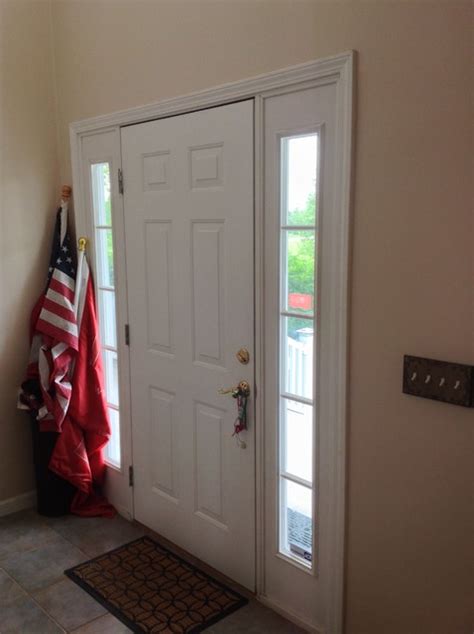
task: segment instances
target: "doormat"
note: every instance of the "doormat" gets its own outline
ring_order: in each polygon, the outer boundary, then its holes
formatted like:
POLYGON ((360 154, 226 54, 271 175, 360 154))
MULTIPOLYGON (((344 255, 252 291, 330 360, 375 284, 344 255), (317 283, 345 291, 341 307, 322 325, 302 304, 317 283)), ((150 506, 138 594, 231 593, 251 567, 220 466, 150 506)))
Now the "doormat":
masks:
POLYGON ((200 632, 248 603, 247 599, 162 546, 150 538, 145 536, 68 570, 64 573, 134 632, 152 634, 159 633, 188 634, 200 632))

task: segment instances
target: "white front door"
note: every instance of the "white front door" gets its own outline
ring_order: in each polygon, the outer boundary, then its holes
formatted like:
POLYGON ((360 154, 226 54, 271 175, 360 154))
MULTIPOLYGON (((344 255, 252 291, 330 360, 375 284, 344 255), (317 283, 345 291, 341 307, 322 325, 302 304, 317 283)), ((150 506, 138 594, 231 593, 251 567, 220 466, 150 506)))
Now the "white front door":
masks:
POLYGON ((229 388, 244 380, 254 384, 253 110, 252 100, 126 127, 121 131, 130 337, 131 387, 135 518, 246 587, 255 589, 255 459, 253 395, 248 400, 248 431, 242 433, 240 444, 233 435, 238 403, 231 395, 219 395, 219 388, 229 388), (242 365, 235 355, 243 347, 250 352, 250 362, 242 365))

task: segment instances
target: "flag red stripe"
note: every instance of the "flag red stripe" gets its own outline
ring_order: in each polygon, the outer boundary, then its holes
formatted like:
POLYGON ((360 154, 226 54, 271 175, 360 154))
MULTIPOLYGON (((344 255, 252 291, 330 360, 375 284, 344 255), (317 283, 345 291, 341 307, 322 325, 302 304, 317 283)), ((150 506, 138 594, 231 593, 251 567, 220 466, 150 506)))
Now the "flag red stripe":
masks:
POLYGON ((43 308, 58 316, 74 325, 76 324, 76 320, 75 315, 73 311, 68 309, 53 301, 47 297, 45 297, 43 308))
POLYGON ((63 330, 54 326, 50 323, 40 318, 37 323, 37 331, 45 334, 53 338, 66 343, 70 346, 75 350, 79 349, 78 348, 78 338, 63 330))
POLYGON ((75 295, 74 291, 70 289, 65 285, 60 282, 54 278, 51 278, 49 285, 49 289, 50 288, 60 294, 67 298, 71 303, 74 303, 74 299, 75 295))

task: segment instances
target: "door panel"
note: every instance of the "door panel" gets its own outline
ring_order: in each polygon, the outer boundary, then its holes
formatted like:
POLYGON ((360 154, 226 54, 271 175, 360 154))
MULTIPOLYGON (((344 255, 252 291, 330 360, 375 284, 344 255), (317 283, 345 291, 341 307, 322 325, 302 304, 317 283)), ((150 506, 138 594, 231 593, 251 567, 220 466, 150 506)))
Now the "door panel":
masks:
POLYGON ((128 294, 129 300, 133 450, 135 479, 134 498, 136 519, 250 589, 254 589, 255 543, 254 494, 255 486, 253 409, 249 403, 249 430, 241 435, 247 447, 243 449, 232 435, 237 410, 234 398, 218 394, 219 388, 235 386, 243 379, 254 385, 253 156, 253 101, 249 101, 123 128, 122 132, 128 294), (242 346, 250 351, 251 363, 241 366, 235 355, 242 346))

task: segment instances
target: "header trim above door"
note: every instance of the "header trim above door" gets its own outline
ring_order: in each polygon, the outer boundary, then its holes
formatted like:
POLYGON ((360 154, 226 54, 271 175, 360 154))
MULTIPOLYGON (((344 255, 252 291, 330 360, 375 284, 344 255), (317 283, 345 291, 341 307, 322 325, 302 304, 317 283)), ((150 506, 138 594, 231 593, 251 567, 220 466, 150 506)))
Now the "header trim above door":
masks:
POLYGON ((352 72, 354 52, 350 51, 333 56, 289 67, 250 78, 187 94, 187 95, 163 100, 159 102, 82 120, 71 124, 70 129, 71 135, 92 132, 111 127, 128 125, 214 106, 248 98, 275 90, 281 93, 282 88, 292 88, 297 84, 309 82, 314 86, 315 82, 332 83, 343 77, 348 96, 352 94, 352 72))

